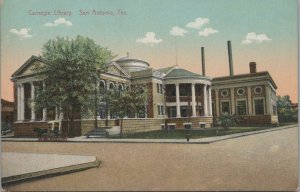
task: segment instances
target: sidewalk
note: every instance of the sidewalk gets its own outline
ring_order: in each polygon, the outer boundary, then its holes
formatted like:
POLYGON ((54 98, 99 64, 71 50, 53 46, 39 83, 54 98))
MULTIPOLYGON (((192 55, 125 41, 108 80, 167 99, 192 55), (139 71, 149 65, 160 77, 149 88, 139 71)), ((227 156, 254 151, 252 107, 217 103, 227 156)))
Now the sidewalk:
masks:
POLYGON ((95 156, 86 156, 70 155, 48 154, 26 153, 2 152, 2 169, 1 174, 2 180, 2 184, 6 184, 14 182, 40 177, 57 175, 87 169, 94 167, 98 167, 100 163, 95 156))
MULTIPOLYGON (((291 128, 295 128, 298 127, 298 124, 292 124, 294 125, 289 125, 276 128, 273 128, 256 131, 249 132, 239 133, 228 135, 211 137, 195 139, 191 138, 189 142, 186 141, 186 139, 128 139, 124 138, 120 139, 102 138, 87 138, 84 136, 77 137, 73 138, 68 138, 68 142, 77 142, 90 143, 88 142, 95 143, 100 143, 102 142, 107 143, 111 142, 112 143, 172 143, 193 144, 207 144, 224 140, 229 139, 241 137, 251 135, 274 131, 291 128)), ((38 142, 38 138, 1 138, 2 141, 7 142, 5 141, 22 142, 38 142)))

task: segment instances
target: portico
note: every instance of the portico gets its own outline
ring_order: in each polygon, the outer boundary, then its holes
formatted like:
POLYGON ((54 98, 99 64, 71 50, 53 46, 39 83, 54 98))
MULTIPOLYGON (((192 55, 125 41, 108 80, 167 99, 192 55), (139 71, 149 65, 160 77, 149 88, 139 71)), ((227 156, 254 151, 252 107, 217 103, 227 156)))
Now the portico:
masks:
POLYGON ((164 87, 165 85, 166 106, 168 118, 196 117, 201 117, 212 116, 212 111, 211 88, 211 79, 205 76, 202 76, 177 67, 175 67, 172 71, 165 76, 164 87))

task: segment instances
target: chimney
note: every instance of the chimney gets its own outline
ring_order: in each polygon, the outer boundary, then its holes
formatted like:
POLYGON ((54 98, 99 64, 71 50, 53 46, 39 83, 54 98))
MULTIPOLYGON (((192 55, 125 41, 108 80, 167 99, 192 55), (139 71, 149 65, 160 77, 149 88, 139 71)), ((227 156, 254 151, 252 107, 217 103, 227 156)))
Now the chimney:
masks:
POLYGON ((204 47, 201 47, 201 51, 202 65, 202 75, 205 76, 205 60, 204 51, 204 47))
POLYGON ((228 49, 229 64, 230 76, 233 76, 234 75, 233 71, 233 67, 232 54, 231 41, 227 41, 228 49))
POLYGON ((249 66, 250 70, 250 74, 256 73, 257 71, 256 67, 256 63, 254 62, 250 62, 249 66))

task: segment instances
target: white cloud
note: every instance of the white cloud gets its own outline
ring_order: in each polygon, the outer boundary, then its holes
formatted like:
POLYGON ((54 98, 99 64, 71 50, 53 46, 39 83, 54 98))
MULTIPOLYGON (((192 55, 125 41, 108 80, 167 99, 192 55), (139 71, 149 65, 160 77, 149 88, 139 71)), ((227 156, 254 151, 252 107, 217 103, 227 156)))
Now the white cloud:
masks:
POLYGON ((25 38, 29 38, 33 36, 30 34, 29 35, 29 31, 32 29, 28 28, 22 28, 19 30, 18 30, 14 28, 9 30, 11 31, 10 32, 16 35, 22 39, 25 38))
POLYGON ((200 29, 203 25, 208 24, 210 20, 208 18, 204 18, 198 17, 200 18, 196 18, 195 20, 196 21, 190 22, 185 26, 188 28, 200 29))
POLYGON ((57 19, 52 23, 51 22, 49 23, 45 23, 44 26, 48 27, 52 27, 60 25, 72 26, 72 22, 67 20, 64 18, 61 17, 57 19))
POLYGON ((157 44, 162 42, 162 39, 158 39, 156 38, 156 34, 153 32, 147 32, 145 35, 145 37, 139 38, 135 41, 138 43, 151 44, 149 45, 153 46, 153 44, 157 44))
POLYGON ((186 30, 177 26, 176 26, 172 27, 172 29, 170 30, 170 34, 174 36, 180 36, 184 37, 186 33, 188 33, 186 30))
POLYGON ((204 30, 200 31, 199 30, 199 34, 198 32, 199 36, 203 36, 206 37, 212 34, 218 33, 219 31, 212 28, 205 28, 204 30))
POLYGON ((257 34, 254 32, 250 32, 252 33, 248 33, 245 37, 245 38, 242 42, 242 44, 260 43, 262 43, 264 41, 270 41, 271 39, 265 34, 257 34))

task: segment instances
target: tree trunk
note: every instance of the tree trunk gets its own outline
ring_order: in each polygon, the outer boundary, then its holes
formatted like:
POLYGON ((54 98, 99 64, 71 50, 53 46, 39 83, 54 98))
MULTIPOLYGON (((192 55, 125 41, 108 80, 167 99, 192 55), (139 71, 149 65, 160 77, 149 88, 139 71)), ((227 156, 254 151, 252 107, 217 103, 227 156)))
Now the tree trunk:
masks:
POLYGON ((123 118, 121 118, 120 121, 121 121, 120 124, 120 138, 122 138, 122 134, 123 126, 123 118))

